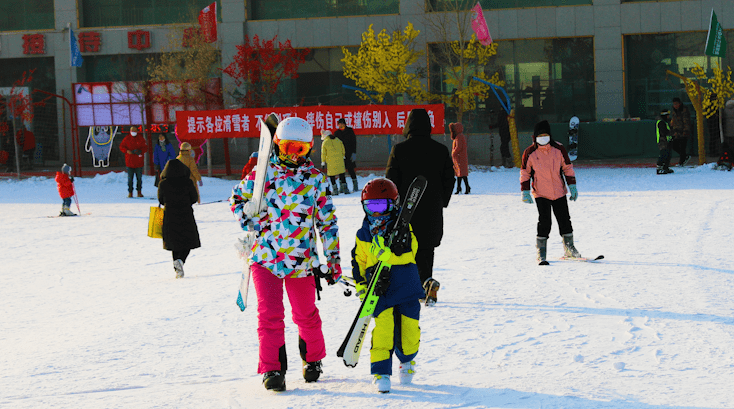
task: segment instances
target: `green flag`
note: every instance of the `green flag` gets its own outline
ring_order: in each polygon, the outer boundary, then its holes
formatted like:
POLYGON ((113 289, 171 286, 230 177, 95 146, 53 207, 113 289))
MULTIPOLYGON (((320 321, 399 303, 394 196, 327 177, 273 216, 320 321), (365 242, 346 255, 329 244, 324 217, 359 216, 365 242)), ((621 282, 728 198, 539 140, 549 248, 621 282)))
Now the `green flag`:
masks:
POLYGON ((710 25, 706 42, 705 54, 710 56, 725 57, 727 45, 726 39, 725 39, 723 27, 718 22, 716 15, 712 9, 710 25))

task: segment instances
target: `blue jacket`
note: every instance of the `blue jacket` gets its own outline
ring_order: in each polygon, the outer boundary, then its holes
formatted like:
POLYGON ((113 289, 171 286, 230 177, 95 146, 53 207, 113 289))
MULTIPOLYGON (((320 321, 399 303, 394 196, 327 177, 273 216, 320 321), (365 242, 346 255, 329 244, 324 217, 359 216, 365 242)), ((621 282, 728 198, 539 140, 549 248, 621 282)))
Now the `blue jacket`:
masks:
MULTIPOLYGON (((385 295, 380 297, 373 315, 376 317, 384 310, 407 301, 425 298, 425 293, 423 289, 415 260, 415 255, 418 248, 418 242, 410 227, 412 240, 410 252, 397 256, 393 255, 388 262, 392 265, 390 283, 385 295)), ((365 285, 369 283, 370 275, 365 271, 369 268, 375 266, 378 262, 375 256, 371 254, 370 249, 373 237, 370 231, 369 222, 365 216, 362 226, 357 232, 355 246, 352 252, 352 274, 356 283, 365 285)))
POLYGON ((158 169, 162 171, 169 160, 176 158, 176 153, 174 148, 172 144, 166 141, 165 149, 165 153, 158 142, 154 144, 154 164, 158 169))

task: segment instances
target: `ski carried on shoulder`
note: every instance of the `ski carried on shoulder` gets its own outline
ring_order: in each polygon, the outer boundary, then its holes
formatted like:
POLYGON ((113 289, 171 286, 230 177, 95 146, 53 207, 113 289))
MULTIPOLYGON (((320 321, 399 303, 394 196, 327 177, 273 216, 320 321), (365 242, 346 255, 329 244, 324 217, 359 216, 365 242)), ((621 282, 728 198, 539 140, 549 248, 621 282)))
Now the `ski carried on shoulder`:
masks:
MULTIPOLYGON (((337 356, 343 358, 344 364, 349 367, 353 367, 357 365, 363 342, 377 304, 379 297, 375 292, 375 288, 382 273, 391 268, 390 264, 382 261, 377 264, 369 282, 365 297, 342 344, 337 352, 337 356)), ((395 240, 405 239, 399 236, 401 232, 410 231, 409 224, 416 207, 427 187, 427 180, 422 176, 417 176, 407 190, 406 197, 395 222, 388 232, 386 243, 389 248, 395 240)), ((410 240, 410 234, 407 239, 410 240)))
MULTIPOLYGON (((261 134, 259 143, 258 158, 255 168, 255 179, 253 193, 251 200, 257 213, 262 211, 264 189, 267 176, 267 168, 273 148, 273 137, 279 121, 277 116, 271 114, 264 122, 260 119, 260 128, 261 134)), ((256 233, 252 231, 247 231, 243 239, 239 239, 238 250, 240 253, 240 257, 244 259, 244 263, 242 271, 242 278, 239 287, 236 303, 242 312, 246 310, 250 276, 250 262, 249 257, 256 238, 256 233)))

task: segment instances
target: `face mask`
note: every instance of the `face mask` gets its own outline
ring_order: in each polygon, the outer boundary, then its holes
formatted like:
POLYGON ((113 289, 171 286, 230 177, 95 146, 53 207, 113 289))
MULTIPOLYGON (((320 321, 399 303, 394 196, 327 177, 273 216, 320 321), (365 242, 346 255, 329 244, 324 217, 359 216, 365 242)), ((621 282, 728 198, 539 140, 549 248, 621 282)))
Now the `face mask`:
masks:
POLYGON ((550 141, 550 136, 546 136, 540 136, 536 137, 536 142, 540 145, 545 145, 549 143, 550 141))
POLYGON ((136 136, 137 134, 137 132, 133 131, 129 133, 131 134, 129 135, 136 136))

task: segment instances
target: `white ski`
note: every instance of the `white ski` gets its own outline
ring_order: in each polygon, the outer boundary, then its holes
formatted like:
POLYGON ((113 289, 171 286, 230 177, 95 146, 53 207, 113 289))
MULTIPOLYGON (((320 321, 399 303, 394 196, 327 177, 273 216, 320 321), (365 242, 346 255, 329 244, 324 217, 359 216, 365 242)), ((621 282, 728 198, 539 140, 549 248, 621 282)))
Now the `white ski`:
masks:
MULTIPOLYGON (((278 119, 274 114, 267 118, 267 124, 260 119, 260 126, 261 134, 260 138, 257 163, 255 168, 256 176, 251 201, 253 205, 248 206, 250 210, 246 216, 250 217, 264 210, 263 207, 263 197, 267 174, 267 168, 272 150, 273 142, 273 135, 269 126, 277 127, 278 119)), ((247 299, 250 277, 250 261, 249 257, 256 238, 256 232, 247 231, 243 239, 238 243, 243 247, 240 251, 240 255, 244 260, 243 270, 236 303, 239 307, 241 311, 245 311, 247 304, 247 299)))

